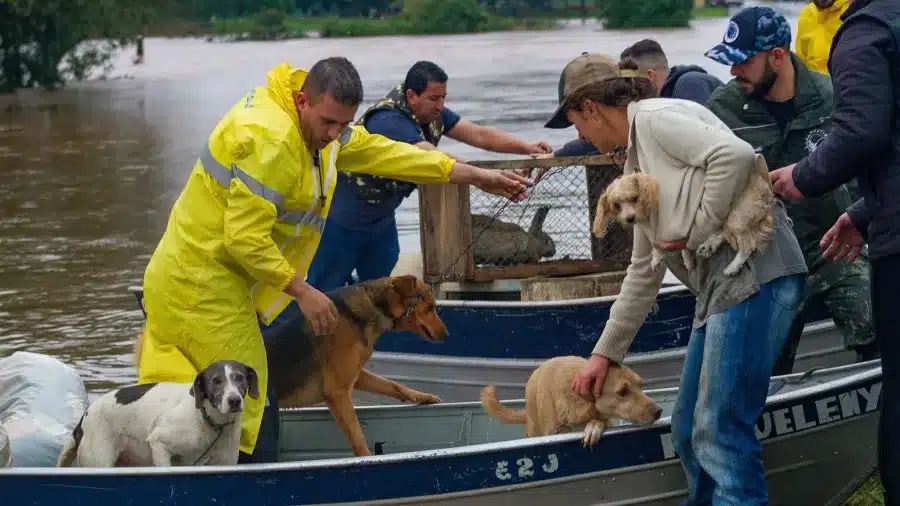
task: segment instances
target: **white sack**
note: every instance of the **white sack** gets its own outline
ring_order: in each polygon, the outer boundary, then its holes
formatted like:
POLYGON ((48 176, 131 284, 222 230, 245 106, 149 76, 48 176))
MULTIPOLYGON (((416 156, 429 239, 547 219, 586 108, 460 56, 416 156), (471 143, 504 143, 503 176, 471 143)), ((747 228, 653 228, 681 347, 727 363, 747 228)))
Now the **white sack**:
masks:
MULTIPOLYGON (((16 352, 0 360, 0 423, 4 426, 10 443, 12 463, 15 467, 55 467, 60 451, 87 408, 88 398, 84 383, 74 368, 50 356, 27 352, 16 352)), ((2 462, 2 449, 0 449, 0 462, 2 462)))

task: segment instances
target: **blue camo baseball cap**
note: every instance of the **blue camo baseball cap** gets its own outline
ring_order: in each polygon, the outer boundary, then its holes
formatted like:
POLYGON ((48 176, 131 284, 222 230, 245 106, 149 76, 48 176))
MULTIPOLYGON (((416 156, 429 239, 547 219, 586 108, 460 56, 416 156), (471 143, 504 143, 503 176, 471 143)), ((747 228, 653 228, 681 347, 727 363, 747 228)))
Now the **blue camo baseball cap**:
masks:
POLYGON ((743 64, 750 58, 759 53, 779 47, 790 47, 791 41, 791 27, 783 15, 771 8, 762 6, 754 6, 742 10, 731 18, 721 43, 706 52, 705 56, 721 64, 730 66, 743 64))

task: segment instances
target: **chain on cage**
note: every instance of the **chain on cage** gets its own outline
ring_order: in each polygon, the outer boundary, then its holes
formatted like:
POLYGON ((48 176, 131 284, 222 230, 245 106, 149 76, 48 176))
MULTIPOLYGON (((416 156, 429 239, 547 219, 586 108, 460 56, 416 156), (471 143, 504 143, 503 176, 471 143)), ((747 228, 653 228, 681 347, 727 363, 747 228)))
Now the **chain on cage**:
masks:
POLYGON ((481 267, 502 267, 562 260, 595 260, 628 261, 631 243, 629 232, 612 222, 603 240, 594 237, 591 231, 595 203, 589 199, 589 193, 594 193, 594 202, 606 186, 621 173, 611 166, 591 168, 577 165, 553 168, 529 190, 529 197, 518 203, 510 203, 505 199, 473 188, 470 194, 470 211, 472 222, 473 254, 475 264, 481 267))

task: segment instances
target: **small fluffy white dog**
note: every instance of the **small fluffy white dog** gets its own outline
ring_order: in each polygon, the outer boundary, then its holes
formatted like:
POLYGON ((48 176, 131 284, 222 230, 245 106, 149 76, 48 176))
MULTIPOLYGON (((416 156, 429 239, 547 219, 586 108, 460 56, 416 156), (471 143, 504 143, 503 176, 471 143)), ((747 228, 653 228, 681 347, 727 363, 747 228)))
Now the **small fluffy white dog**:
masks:
POLYGON ((90 467, 200 465, 237 465, 244 395, 259 398, 258 377, 253 368, 236 361, 218 361, 211 364, 197 375, 193 384, 171 382, 128 386, 106 393, 90 405, 61 452, 57 467, 90 467))
MULTIPOLYGON (((727 242, 736 252, 735 257, 723 271, 726 276, 734 276, 755 251, 762 251, 767 245, 774 227, 773 207, 775 198, 767 171, 758 167, 749 178, 747 186, 734 203, 722 228, 698 247, 696 254, 704 258, 709 258, 716 252, 723 242, 727 242)), ((658 210, 659 198, 659 184, 653 176, 639 172, 628 175, 620 176, 610 184, 598 201, 592 230, 597 237, 603 237, 607 230, 607 221, 614 220, 625 226, 641 225, 648 226, 651 218, 658 210)), ((685 267, 690 271, 695 267, 693 252, 683 248, 681 252, 685 267)), ((650 267, 656 269, 662 261, 665 252, 654 248, 650 267)))

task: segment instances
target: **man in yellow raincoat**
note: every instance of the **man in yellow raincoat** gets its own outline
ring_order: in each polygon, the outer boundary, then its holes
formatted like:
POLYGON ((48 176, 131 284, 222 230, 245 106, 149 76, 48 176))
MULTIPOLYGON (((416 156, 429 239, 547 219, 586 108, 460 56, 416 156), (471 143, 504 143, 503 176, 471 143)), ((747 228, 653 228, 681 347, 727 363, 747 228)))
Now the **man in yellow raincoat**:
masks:
POLYGON ((232 106, 213 130, 171 212, 166 229, 147 266, 143 284, 147 319, 138 372, 140 384, 165 381, 191 382, 199 371, 217 359, 234 359, 255 368, 259 381, 259 399, 246 399, 240 440, 241 463, 277 460, 277 437, 273 447, 254 455, 264 409, 277 417, 277 403, 267 388, 267 358, 258 322, 268 324, 294 299, 317 334, 327 333, 336 324, 337 312, 331 300, 304 282, 328 213, 338 170, 373 174, 418 183, 471 183, 482 190, 516 200, 526 198, 525 187, 530 181, 513 173, 484 170, 457 161, 438 151, 428 151, 366 132, 362 126, 349 127, 363 98, 362 83, 354 66, 343 57, 320 60, 307 71, 282 63, 269 72, 266 85, 251 90, 232 106))
POLYGON ((809 5, 805 6, 799 15, 795 51, 802 61, 811 69, 817 72, 829 75, 828 64, 833 37, 842 23, 841 17, 850 6, 853 0, 813 0, 809 5))

